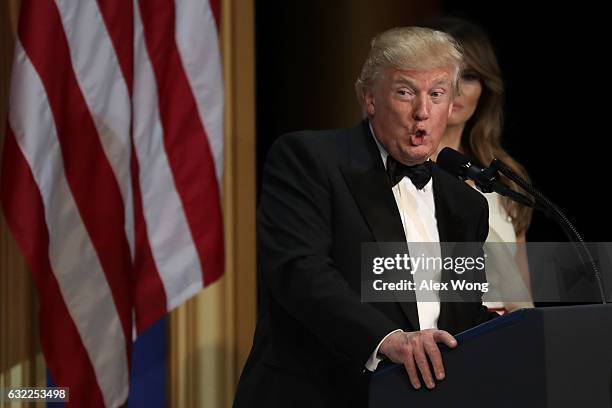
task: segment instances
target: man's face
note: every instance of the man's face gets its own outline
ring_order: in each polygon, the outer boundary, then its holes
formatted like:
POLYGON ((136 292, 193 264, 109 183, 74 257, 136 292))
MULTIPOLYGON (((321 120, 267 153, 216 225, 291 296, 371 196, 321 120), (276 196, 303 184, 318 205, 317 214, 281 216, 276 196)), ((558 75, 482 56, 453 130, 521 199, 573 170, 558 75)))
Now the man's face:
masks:
POLYGON ((424 162, 435 152, 444 133, 448 119, 452 111, 452 71, 449 67, 424 70, 401 70, 388 67, 364 94, 367 112, 376 136, 385 149, 397 160, 407 165, 414 165, 424 162))

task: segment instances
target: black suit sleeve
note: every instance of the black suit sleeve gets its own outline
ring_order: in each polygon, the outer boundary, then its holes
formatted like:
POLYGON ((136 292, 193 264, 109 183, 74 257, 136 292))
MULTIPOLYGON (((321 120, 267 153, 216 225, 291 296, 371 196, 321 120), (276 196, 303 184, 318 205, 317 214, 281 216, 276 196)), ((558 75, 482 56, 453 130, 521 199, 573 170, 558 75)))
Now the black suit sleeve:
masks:
POLYGON ((264 284, 274 300, 302 325, 317 337, 328 351, 342 354, 355 363, 363 365, 383 337, 398 327, 382 313, 373 307, 360 301, 360 296, 351 289, 330 256, 333 238, 332 223, 333 212, 332 207, 333 192, 328 178, 333 164, 323 160, 311 144, 312 138, 293 134, 281 137, 270 150, 265 166, 257 218, 260 271, 264 284))

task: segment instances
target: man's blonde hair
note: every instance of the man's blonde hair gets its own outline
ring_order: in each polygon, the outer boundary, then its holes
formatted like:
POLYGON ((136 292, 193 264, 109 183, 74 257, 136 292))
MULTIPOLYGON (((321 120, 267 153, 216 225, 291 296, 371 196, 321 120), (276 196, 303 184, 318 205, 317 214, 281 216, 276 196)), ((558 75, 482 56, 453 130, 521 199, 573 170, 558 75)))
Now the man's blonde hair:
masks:
POLYGON ((355 85, 358 98, 361 104, 364 90, 372 85, 378 78, 383 70, 389 67, 406 70, 421 70, 448 67, 453 71, 452 88, 455 94, 458 85, 459 75, 463 65, 463 57, 460 45, 449 35, 443 32, 421 27, 398 27, 386 31, 378 35, 372 40, 370 51, 355 85))

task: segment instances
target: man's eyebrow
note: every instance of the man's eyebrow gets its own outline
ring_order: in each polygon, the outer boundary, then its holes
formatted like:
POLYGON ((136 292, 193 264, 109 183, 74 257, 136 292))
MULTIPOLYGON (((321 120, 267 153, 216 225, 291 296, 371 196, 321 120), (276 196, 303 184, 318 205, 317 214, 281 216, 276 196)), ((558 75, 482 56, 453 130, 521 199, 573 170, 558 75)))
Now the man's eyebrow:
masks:
MULTIPOLYGON (((397 85, 395 84, 406 85, 412 88, 418 88, 415 84, 414 82, 407 78, 399 78, 392 81, 392 84, 397 85)), ((432 88, 443 85, 444 86, 449 86, 451 85, 451 81, 449 79, 442 78, 435 80, 432 84, 431 88, 432 88)))
POLYGON ((402 84, 407 85, 412 88, 416 88, 416 85, 410 80, 406 78, 400 78, 393 80, 392 84, 402 84))
POLYGON ((443 78, 436 80, 432 85, 433 87, 443 85, 450 86, 451 82, 449 79, 444 79, 443 78))

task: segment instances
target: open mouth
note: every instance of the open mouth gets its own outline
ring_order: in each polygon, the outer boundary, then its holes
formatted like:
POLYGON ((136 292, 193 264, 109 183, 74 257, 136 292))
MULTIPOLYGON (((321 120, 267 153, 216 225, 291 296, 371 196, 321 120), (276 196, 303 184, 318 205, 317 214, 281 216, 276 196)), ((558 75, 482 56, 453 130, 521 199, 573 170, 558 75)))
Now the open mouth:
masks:
POLYGON ((411 144, 415 146, 417 146, 423 144, 426 136, 427 135, 427 131, 423 129, 417 129, 411 136, 411 144))

